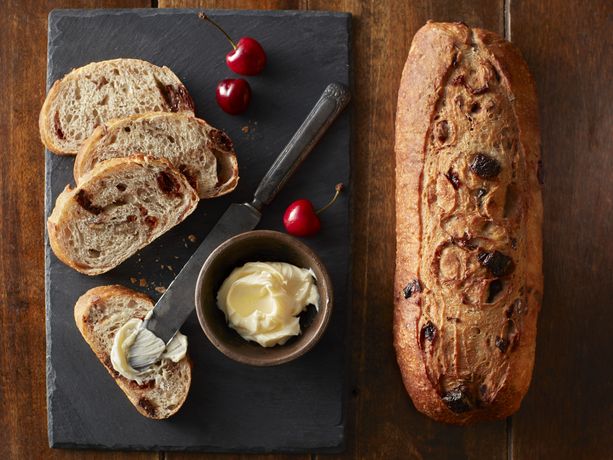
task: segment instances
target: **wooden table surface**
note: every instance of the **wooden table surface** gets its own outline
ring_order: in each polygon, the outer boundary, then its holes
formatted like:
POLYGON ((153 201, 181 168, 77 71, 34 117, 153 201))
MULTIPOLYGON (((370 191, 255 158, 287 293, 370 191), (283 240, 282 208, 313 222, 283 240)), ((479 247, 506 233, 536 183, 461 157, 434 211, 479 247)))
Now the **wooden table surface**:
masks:
MULTIPOLYGON (((613 459, 613 377, 610 364, 613 294, 613 199, 612 32, 613 4, 606 0, 410 0, 383 1, 337 0, 232 0, 228 1, 148 0, 1 0, 0 5, 0 188, 1 192, 0 247, 0 459, 80 458, 135 459, 231 458, 226 455, 63 451, 49 449, 46 430, 44 277, 43 148, 38 137, 37 118, 45 93, 47 14, 53 8, 82 7, 178 7, 335 10, 353 13, 354 68, 353 235, 353 304, 351 308, 351 370, 346 453, 331 458, 430 458, 613 459), (393 128, 398 84, 413 34, 427 20, 457 20, 494 30, 512 40, 521 49, 535 77, 539 94, 545 176, 544 195, 545 213, 544 236, 545 297, 539 324, 536 365, 532 386, 519 412, 508 420, 463 428, 440 425, 417 413, 403 389, 393 353, 391 333, 394 244, 393 128)), ((275 455, 251 458, 281 459, 275 455)), ((308 459, 316 456, 300 455, 293 458, 308 459)))

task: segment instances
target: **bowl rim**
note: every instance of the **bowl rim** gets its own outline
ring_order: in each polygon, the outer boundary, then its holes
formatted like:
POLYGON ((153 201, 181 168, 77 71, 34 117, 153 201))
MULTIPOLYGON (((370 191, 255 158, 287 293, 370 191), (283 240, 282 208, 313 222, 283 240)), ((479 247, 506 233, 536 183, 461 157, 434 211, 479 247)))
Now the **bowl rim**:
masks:
POLYGON ((195 307, 199 323, 209 341, 228 358, 241 363, 260 367, 280 365, 296 359, 311 350, 319 341, 323 335, 330 321, 333 304, 333 292, 332 283, 328 271, 320 257, 307 244, 292 236, 275 230, 252 230, 235 235, 222 243, 214 249, 206 259, 199 272, 194 293, 195 307), (286 245, 292 246, 314 261, 320 269, 323 280, 318 279, 317 282, 322 284, 327 296, 328 302, 324 305, 319 305, 318 314, 324 315, 310 339, 302 342, 293 350, 285 355, 273 357, 258 357, 246 356, 230 347, 214 333, 205 319, 204 308, 201 293, 205 275, 215 259, 229 247, 242 240, 263 237, 275 239, 286 245))

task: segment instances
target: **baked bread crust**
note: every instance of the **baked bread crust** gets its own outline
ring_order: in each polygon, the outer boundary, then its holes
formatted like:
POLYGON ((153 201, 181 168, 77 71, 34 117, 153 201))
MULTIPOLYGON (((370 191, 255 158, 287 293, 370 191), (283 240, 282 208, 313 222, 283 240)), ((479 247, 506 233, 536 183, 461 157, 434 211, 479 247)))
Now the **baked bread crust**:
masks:
POLYGON ((164 381, 159 384, 152 380, 141 385, 122 376, 113 368, 110 357, 114 336, 118 328, 132 318, 144 318, 148 311, 154 307, 153 301, 146 295, 118 285, 93 287, 79 298, 74 309, 74 316, 76 324, 83 337, 97 357, 134 406, 143 416, 154 419, 165 419, 176 413, 186 400, 191 384, 191 371, 192 365, 188 355, 176 363, 167 360, 162 366, 164 381))
POLYGON ((530 383, 534 359, 537 318, 543 291, 542 260, 542 207, 539 174, 540 139, 535 88, 526 64, 516 48, 493 33, 461 24, 429 22, 416 33, 401 79, 396 120, 396 223, 397 247, 395 280, 394 343, 403 382, 418 410, 438 421, 457 424, 507 417, 518 409, 530 383))
POLYGON ((69 186, 58 196, 55 206, 47 222, 49 240, 52 250, 61 261, 80 272, 92 276, 107 272, 112 269, 170 229, 181 222, 197 208, 198 196, 185 177, 166 160, 139 155, 127 158, 115 158, 102 162, 81 178, 80 185, 73 189, 69 186))
POLYGON ((212 198, 224 195, 234 190, 239 180, 237 160, 232 141, 224 132, 211 126, 203 120, 195 117, 190 113, 151 112, 108 121, 97 127, 81 148, 75 159, 74 175, 77 185, 82 177, 100 162, 111 158, 126 157, 136 153, 144 153, 148 155, 169 160, 174 166, 186 176, 201 198, 212 198), (146 147, 154 145, 155 151, 149 151, 146 147))
POLYGON ((194 113, 194 103, 188 91, 176 75, 168 67, 159 67, 148 62, 136 59, 121 58, 106 61, 94 62, 73 70, 55 82, 49 91, 42 107, 39 117, 39 128, 41 140, 48 150, 60 155, 75 155, 84 141, 97 126, 111 119, 124 117, 134 114, 154 111, 194 113))

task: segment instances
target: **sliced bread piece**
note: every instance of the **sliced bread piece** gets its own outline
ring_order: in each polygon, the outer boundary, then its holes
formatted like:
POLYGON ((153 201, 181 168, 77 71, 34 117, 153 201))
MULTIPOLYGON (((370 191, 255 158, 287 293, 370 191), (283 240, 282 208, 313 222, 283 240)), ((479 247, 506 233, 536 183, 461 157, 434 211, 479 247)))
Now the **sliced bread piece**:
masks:
POLYGON ((191 362, 187 355, 176 363, 169 359, 162 360, 154 377, 140 384, 121 375, 112 367, 111 352, 116 332, 129 320, 133 318, 143 319, 154 306, 153 301, 145 295, 119 285, 96 287, 89 290, 78 299, 74 309, 74 315, 77 326, 85 340, 139 413, 149 418, 160 419, 168 418, 179 410, 186 398, 191 384, 191 362))
POLYGON ((120 118, 134 114, 156 111, 194 113, 194 105, 190 94, 176 75, 166 67, 159 67, 148 62, 135 59, 116 59, 107 61, 95 62, 73 70, 55 83, 49 91, 40 113, 39 126, 42 141, 49 150, 64 155, 76 154, 82 144, 91 134, 96 127, 111 119, 120 118))
POLYGON ((48 230, 51 247, 59 259, 81 273, 95 275, 109 271, 181 221, 195 210, 198 202, 198 196, 185 177, 166 160, 137 155, 132 157, 112 159, 101 163, 80 179, 80 185, 73 189, 69 186, 58 196, 55 207, 48 220, 48 230))
POLYGON ((100 162, 111 158, 124 157, 140 152, 153 156, 167 159, 186 176, 191 185, 197 190, 200 198, 211 198, 231 192, 238 184, 238 166, 232 142, 224 132, 209 125, 203 120, 194 117, 188 113, 174 113, 152 112, 110 121, 97 127, 90 138, 83 145, 76 158, 74 168, 75 182, 79 183, 81 177, 92 169, 100 162))

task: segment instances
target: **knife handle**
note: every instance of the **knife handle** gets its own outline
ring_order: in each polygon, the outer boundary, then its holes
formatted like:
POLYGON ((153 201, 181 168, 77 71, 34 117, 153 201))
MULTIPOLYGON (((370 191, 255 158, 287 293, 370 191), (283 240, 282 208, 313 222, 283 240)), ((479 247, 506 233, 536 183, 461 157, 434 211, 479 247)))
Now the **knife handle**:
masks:
POLYGON ((283 187, 292 174, 309 154, 328 128, 347 105, 350 99, 349 89, 345 85, 338 83, 331 83, 327 87, 305 120, 290 140, 261 181, 255 193, 251 206, 261 211, 264 206, 269 204, 283 187))

